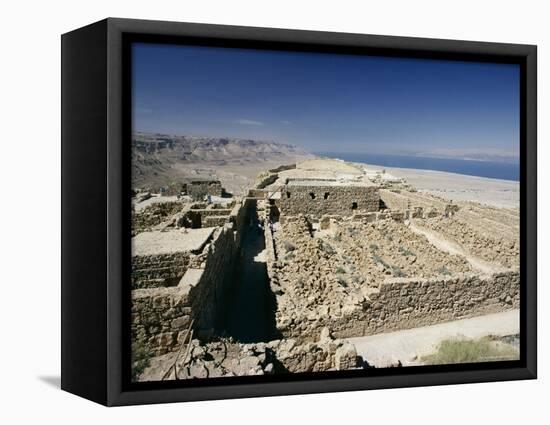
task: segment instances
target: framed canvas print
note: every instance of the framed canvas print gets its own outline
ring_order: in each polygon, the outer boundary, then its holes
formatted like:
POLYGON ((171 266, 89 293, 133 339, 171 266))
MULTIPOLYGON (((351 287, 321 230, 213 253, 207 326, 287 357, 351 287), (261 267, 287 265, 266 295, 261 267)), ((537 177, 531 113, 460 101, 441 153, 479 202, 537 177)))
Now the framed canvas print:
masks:
POLYGON ((110 18, 62 36, 62 389, 107 405, 119 405, 536 378, 536 46, 132 20, 110 18))

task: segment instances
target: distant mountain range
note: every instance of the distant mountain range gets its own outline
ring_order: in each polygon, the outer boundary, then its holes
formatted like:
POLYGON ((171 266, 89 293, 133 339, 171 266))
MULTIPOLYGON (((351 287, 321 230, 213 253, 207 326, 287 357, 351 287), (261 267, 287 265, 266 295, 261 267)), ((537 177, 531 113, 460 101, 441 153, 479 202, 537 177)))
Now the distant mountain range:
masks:
POLYGON ((160 186, 168 184, 173 181, 200 175, 216 175, 218 170, 224 171, 230 169, 233 174, 238 167, 261 169, 263 162, 270 166, 274 163, 285 164, 313 156, 302 149, 292 145, 266 141, 230 138, 199 137, 183 135, 169 135, 137 132, 133 135, 132 146, 132 161, 133 182, 135 186, 160 186))

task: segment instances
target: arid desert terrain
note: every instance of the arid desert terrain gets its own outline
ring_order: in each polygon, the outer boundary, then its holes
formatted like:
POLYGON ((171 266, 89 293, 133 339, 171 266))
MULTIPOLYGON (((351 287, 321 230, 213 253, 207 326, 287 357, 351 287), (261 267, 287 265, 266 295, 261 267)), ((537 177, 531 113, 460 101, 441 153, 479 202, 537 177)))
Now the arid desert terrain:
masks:
POLYGON ((211 139, 138 133, 134 141, 132 240, 132 354, 134 379, 141 381, 220 377, 498 360, 517 358, 519 335, 519 185, 515 182, 431 171, 390 168, 318 157, 290 145, 235 139, 211 139))

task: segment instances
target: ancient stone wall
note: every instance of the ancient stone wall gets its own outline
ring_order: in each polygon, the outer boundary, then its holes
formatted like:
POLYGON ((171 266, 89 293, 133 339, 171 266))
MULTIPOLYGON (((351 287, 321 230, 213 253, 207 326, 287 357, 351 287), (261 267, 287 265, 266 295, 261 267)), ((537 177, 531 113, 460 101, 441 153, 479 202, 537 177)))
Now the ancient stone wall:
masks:
POLYGON ((315 341, 323 327, 328 327, 336 337, 340 338, 366 335, 430 325, 453 320, 493 313, 519 307, 519 271, 506 271, 487 276, 468 274, 446 278, 423 279, 413 278, 391 278, 382 283, 378 292, 369 294, 370 302, 362 305, 350 306, 341 312, 340 317, 320 316, 291 322, 278 320, 277 326, 280 333, 285 337, 311 341, 315 341))
POLYGON ((204 218, 202 222, 202 227, 217 227, 222 226, 229 221, 229 216, 220 215, 218 216, 211 215, 204 218))
POLYGON ((369 331, 375 333, 395 329, 407 329, 447 321, 497 312, 513 308, 519 308, 519 271, 508 271, 494 274, 490 276, 466 275, 443 279, 418 279, 394 278, 386 280, 380 287, 380 292, 371 295, 369 331))
POLYGON ((380 199, 385 207, 391 210, 404 211, 410 211, 414 218, 423 218, 433 217, 439 215, 451 215, 457 212, 459 208, 458 205, 450 203, 432 196, 409 191, 399 191, 384 189, 380 189, 380 199))
POLYGON ((411 200, 408 198, 398 193, 385 189, 380 189, 380 198, 386 208, 393 210, 399 210, 403 211, 412 208, 411 200))
POLYGON ((263 189, 250 189, 248 193, 248 197, 256 198, 258 199, 262 199, 266 197, 267 192, 263 189))
MULTIPOLYGON (((279 284, 279 278, 276 265, 277 256, 275 243, 273 237, 273 233, 270 225, 266 225, 264 228, 264 232, 266 255, 266 268, 270 284, 270 288, 273 293, 276 296, 281 293, 281 288, 279 284)), ((264 211, 264 222, 268 223, 271 216, 271 209, 275 206, 267 205, 267 207, 264 211)))
POLYGON ((289 164, 287 165, 282 165, 276 168, 268 170, 270 171, 268 172, 274 173, 278 173, 284 171, 292 170, 297 168, 297 165, 295 164, 289 164))
POLYGON ((232 210, 230 209, 211 209, 191 209, 187 212, 187 216, 195 228, 200 227, 214 227, 219 225, 223 225, 227 220, 232 210), (220 217, 226 216, 226 220, 220 222, 220 217), (213 221, 209 217, 218 217, 218 219, 213 221))
POLYGON ((282 189, 282 193, 279 205, 282 213, 286 215, 292 215, 305 214, 319 216, 327 214, 336 214, 346 216, 350 216, 355 213, 360 211, 367 212, 379 211, 379 192, 378 188, 374 186, 348 185, 336 185, 310 184, 304 183, 304 185, 287 185, 282 189))
MULTIPOLYGON (((243 227, 250 208, 255 205, 256 200, 246 199, 240 204, 236 205, 229 216, 231 221, 216 231, 211 240, 199 254, 189 256, 185 261, 174 258, 139 258, 135 265, 152 267, 151 261, 157 261, 159 274, 166 272, 171 277, 175 270, 165 270, 167 263, 183 265, 177 272, 183 276, 176 287, 151 288, 150 279, 146 289, 133 289, 132 294, 132 341, 156 355, 163 354, 176 348, 190 322, 194 320, 193 328, 196 336, 209 336, 217 326, 217 320, 224 314, 226 295, 233 281, 235 259, 239 252, 243 227)), ((137 284, 133 287, 143 288, 144 285, 137 284)), ((149 278, 147 274, 142 279, 149 278)))
POLYGON ((175 196, 179 195, 183 192, 184 194, 187 190, 187 185, 186 183, 182 183, 172 182, 174 183, 170 183, 168 186, 162 187, 160 188, 160 192, 161 196, 175 196))
POLYGON ((267 186, 270 185, 275 182, 278 178, 278 174, 269 172, 258 177, 256 183, 255 182, 256 189, 263 189, 267 186))
POLYGON ((193 181, 187 185, 187 193, 192 199, 197 200, 201 200, 207 195, 222 196, 223 192, 222 186, 219 181, 193 181))
POLYGON ((175 279, 184 275, 189 266, 191 254, 188 252, 179 252, 175 253, 154 255, 132 256, 132 266, 131 281, 133 289, 144 288, 150 288, 166 286, 166 280, 175 279))
POLYGON ((132 290, 131 325, 132 341, 136 345, 145 349, 155 355, 165 354, 176 346, 178 338, 187 328, 191 319, 191 310, 188 297, 188 288, 172 287, 168 288, 142 289, 132 290))
POLYGON ((132 230, 132 235, 145 231, 151 230, 154 226, 158 225, 174 214, 183 209, 184 205, 180 202, 175 201, 173 202, 164 202, 154 203, 146 207, 140 211, 134 211, 132 214, 132 222, 131 226, 132 230))
POLYGON ((204 268, 198 282, 190 289, 189 298, 193 317, 195 321, 194 327, 197 332, 205 334, 211 334, 217 326, 217 318, 223 315, 226 306, 227 294, 234 282, 233 269, 239 248, 234 233, 234 223, 227 223, 218 236, 205 250, 207 255, 203 264, 204 268))

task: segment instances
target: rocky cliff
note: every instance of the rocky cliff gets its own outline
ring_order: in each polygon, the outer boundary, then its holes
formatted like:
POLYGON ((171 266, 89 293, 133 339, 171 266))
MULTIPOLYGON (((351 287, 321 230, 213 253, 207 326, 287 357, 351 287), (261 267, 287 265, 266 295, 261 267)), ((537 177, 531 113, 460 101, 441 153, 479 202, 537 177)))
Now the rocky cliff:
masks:
POLYGON ((135 187, 151 187, 167 185, 179 179, 200 176, 216 176, 224 182, 226 187, 235 190, 245 186, 249 183, 249 179, 255 176, 258 172, 276 165, 283 165, 313 156, 302 149, 292 145, 273 142, 230 138, 218 138, 154 134, 137 132, 132 138, 132 179, 135 187))

